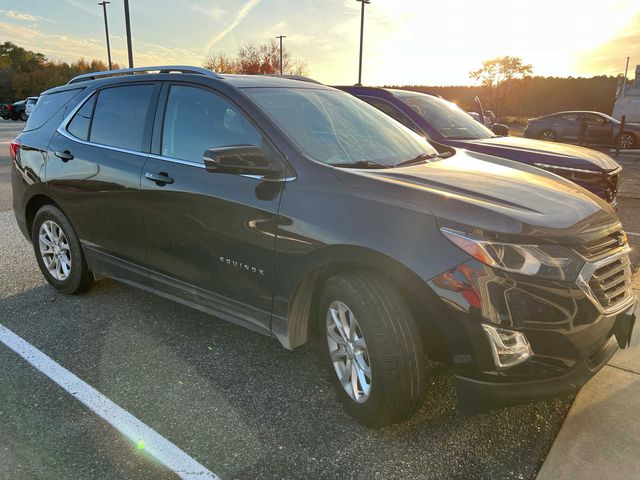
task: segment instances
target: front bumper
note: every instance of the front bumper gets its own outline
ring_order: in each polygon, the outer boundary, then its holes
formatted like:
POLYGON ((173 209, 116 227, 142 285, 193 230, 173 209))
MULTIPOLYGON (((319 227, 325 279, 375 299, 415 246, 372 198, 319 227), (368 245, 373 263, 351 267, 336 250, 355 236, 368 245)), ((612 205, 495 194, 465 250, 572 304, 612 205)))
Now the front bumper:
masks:
POLYGON ((463 414, 473 414, 496 408, 564 395, 576 391, 601 369, 620 347, 625 348, 634 321, 635 296, 622 304, 619 309, 604 311, 595 307, 592 299, 579 286, 540 281, 534 278, 517 278, 492 269, 472 260, 430 281, 429 284, 442 301, 440 328, 448 344, 455 371, 458 411, 463 414), (531 344, 533 356, 524 363, 505 369, 496 368, 489 343, 481 327, 482 323, 523 332, 531 344))

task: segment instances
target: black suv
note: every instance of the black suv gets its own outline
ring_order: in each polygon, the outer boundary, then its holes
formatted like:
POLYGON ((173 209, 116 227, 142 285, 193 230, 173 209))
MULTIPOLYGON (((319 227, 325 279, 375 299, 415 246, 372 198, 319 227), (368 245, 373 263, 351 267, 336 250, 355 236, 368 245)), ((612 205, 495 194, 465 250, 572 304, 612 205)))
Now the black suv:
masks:
POLYGON ((424 356, 453 363, 459 411, 468 413, 576 391, 630 338, 635 300, 630 281, 629 248, 618 217, 606 202, 567 180, 533 167, 464 150, 438 154, 426 140, 355 97, 329 87, 291 79, 254 76, 219 75, 193 67, 171 66, 87 74, 43 94, 21 135, 11 145, 14 209, 22 232, 33 244, 37 261, 48 282, 63 293, 85 292, 97 276, 108 276, 274 337, 291 350, 319 336, 340 398, 358 421, 375 427, 406 419, 418 409, 430 385, 424 356))

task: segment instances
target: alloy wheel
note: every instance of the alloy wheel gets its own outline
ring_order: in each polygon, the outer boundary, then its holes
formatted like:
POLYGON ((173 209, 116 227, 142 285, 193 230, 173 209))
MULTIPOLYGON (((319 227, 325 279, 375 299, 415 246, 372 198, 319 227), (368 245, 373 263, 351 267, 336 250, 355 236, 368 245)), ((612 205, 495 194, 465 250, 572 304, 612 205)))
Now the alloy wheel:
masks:
POLYGON ((627 133, 621 135, 620 140, 620 147, 623 149, 627 149, 632 148, 635 142, 635 138, 631 134, 627 133))
POLYGON ((342 386, 352 400, 363 404, 369 397, 371 389, 371 364, 365 340, 357 320, 355 316, 348 306, 341 302, 335 301, 329 305, 326 317, 326 330, 328 345, 333 366, 342 386))
POLYGON ((541 135, 541 139, 547 141, 555 141, 556 139, 555 133, 551 131, 543 131, 541 135))
POLYGON ((71 253, 69 243, 61 227, 53 221, 49 220, 42 223, 39 232, 39 248, 41 257, 45 267, 51 276, 58 281, 63 281, 67 279, 71 271, 71 253))

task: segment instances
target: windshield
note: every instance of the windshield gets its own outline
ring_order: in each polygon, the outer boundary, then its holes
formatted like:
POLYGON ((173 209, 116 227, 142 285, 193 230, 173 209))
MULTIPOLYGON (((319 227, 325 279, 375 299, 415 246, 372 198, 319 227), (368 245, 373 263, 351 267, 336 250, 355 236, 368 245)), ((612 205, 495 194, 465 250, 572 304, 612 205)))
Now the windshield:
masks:
POLYGON ((491 131, 453 103, 430 95, 414 92, 399 90, 392 90, 393 94, 407 104, 421 116, 446 139, 484 139, 496 136, 491 131))
POLYGON ((437 155, 437 151, 423 138, 368 104, 346 93, 333 90, 282 88, 254 88, 244 90, 298 146, 302 151, 315 160, 323 163, 341 166, 375 164, 391 167, 425 154, 437 155))

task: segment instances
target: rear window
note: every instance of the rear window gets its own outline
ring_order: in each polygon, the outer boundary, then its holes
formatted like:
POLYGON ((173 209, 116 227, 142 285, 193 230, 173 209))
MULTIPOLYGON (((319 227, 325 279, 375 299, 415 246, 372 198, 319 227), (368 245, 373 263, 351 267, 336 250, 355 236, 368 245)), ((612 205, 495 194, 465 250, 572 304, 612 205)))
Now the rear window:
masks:
POLYGON ((40 96, 28 119, 24 131, 33 130, 41 127, 83 89, 76 89, 66 90, 59 92, 40 96))
POLYGON ((145 127, 151 119, 150 111, 155 85, 130 85, 128 86, 107 88, 99 92, 93 116, 89 138, 92 143, 123 148, 136 151, 143 151, 143 142, 145 127))

